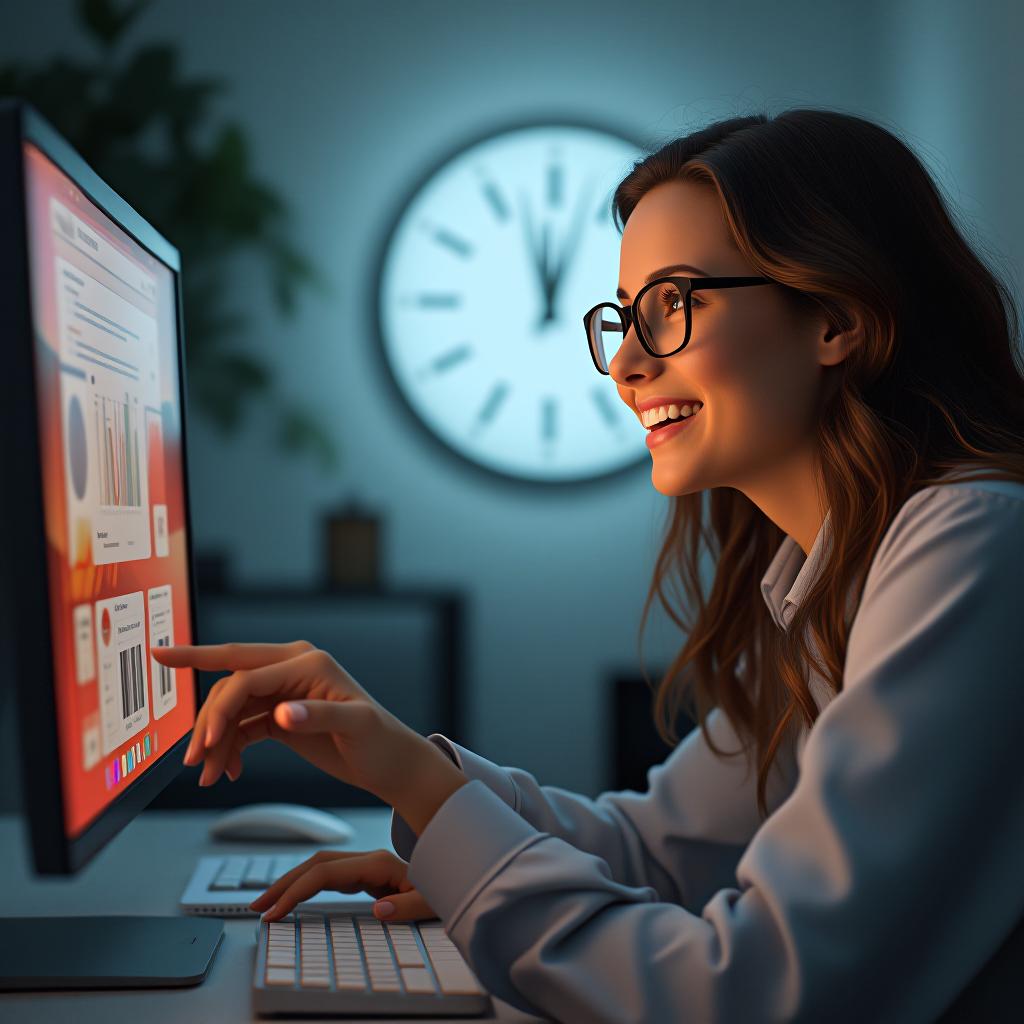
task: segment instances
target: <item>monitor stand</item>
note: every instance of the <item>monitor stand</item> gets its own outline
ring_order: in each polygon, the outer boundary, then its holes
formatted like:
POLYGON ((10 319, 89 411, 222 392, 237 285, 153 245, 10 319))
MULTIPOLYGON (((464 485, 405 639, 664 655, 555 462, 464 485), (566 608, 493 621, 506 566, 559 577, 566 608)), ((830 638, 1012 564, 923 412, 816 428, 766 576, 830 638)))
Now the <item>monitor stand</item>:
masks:
POLYGON ((223 935, 222 919, 190 916, 121 916, 93 916, 0 918, 3 937, 0 941, 0 990, 31 990, 178 987, 197 985, 204 980, 223 935))

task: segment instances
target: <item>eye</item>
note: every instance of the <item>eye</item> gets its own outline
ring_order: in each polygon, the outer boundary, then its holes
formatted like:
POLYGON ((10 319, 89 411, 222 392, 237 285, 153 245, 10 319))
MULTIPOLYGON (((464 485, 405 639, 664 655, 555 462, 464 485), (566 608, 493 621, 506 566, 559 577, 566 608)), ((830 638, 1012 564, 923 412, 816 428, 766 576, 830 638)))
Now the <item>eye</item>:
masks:
POLYGON ((679 306, 680 294, 676 288, 667 286, 660 290, 659 297, 662 309, 667 315, 677 310, 679 306))
MULTIPOLYGON (((679 291, 675 288, 666 286, 665 288, 661 289, 659 297, 663 311, 667 315, 677 311, 680 307, 681 297, 679 291)), ((706 305, 705 301, 695 294, 691 293, 690 300, 692 308, 698 308, 706 305)))

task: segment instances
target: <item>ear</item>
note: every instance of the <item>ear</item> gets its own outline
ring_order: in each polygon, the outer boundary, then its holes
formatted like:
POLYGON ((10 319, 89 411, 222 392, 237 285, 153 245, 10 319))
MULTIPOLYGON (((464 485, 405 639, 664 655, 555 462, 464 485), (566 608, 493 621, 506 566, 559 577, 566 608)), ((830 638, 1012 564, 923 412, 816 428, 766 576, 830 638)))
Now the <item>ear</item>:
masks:
POLYGON ((815 345, 817 362, 823 366, 837 365, 846 359, 854 349, 863 343, 865 338, 864 318, 858 309, 844 306, 839 308, 838 320, 830 321, 824 317, 818 317, 815 345))

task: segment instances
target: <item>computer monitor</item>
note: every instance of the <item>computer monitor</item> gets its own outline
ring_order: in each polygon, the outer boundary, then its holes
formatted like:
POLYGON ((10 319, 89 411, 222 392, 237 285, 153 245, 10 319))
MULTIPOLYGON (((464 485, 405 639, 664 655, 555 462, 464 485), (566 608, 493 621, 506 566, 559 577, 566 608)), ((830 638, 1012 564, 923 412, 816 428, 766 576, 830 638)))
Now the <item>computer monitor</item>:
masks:
MULTIPOLYGON (((5 684, 14 687, 18 712, 22 796, 35 868, 39 873, 71 874, 87 862, 179 772, 200 699, 196 672, 159 666, 149 652, 156 645, 196 642, 185 428, 185 384, 179 255, 176 249, 109 187, 35 109, 17 100, 0 101, 0 297, 5 393, 0 409, 0 478, 3 482, 0 590, 5 684)), ((130 985, 141 967, 126 949, 126 930, 116 919, 93 919, 101 930, 90 943, 94 968, 52 961, 62 943, 55 925, 48 951, 55 975, 130 985), (108 938, 112 959, 106 965, 95 953, 108 938)), ((132 945, 177 943, 181 919, 148 918, 150 930, 136 917, 132 945)), ((201 980, 182 971, 176 954, 170 973, 153 960, 155 985, 201 980)), ((202 932, 192 930, 208 964, 221 932, 202 932)), ((30 930, 46 946, 46 922, 34 921, 30 930)))

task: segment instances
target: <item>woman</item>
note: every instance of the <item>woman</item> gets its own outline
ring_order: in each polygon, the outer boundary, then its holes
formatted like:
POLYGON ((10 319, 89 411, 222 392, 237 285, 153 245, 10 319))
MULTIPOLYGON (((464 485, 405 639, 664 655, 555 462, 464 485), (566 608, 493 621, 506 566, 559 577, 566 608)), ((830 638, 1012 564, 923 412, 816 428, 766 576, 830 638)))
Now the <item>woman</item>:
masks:
POLYGON ((284 742, 323 770, 373 793, 393 807, 394 854, 323 852, 276 881, 253 905, 275 919, 318 890, 369 891, 393 920, 437 915, 485 986, 519 1008, 566 1021, 930 1021, 951 1005, 1023 916, 1024 776, 1019 763, 1024 645, 1017 600, 1024 571, 1024 372, 1016 354, 1017 314, 1009 292, 968 246, 924 168, 904 144, 878 125, 837 111, 795 110, 726 120, 669 143, 636 164, 613 196, 622 231, 619 298, 585 317, 592 357, 648 432, 654 487, 674 500, 644 613, 656 594, 688 637, 658 689, 656 709, 664 737, 685 701, 699 724, 649 776, 649 793, 605 793, 595 800, 539 784, 526 771, 498 766, 438 734, 423 739, 382 708, 329 655, 306 644, 184 646, 153 651, 166 665, 228 671, 200 710, 186 764, 206 760, 200 783, 239 777, 243 747, 267 737, 284 742), (694 621, 678 617, 662 588, 670 571, 679 573, 694 621), (703 545, 718 567, 707 595, 697 569, 703 545))

